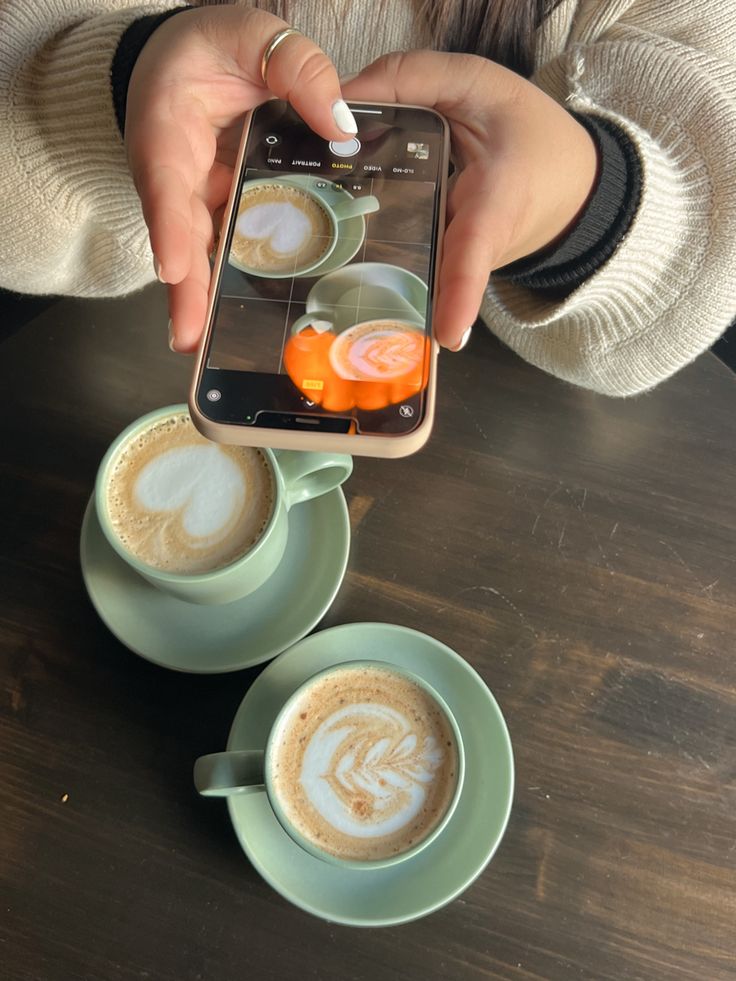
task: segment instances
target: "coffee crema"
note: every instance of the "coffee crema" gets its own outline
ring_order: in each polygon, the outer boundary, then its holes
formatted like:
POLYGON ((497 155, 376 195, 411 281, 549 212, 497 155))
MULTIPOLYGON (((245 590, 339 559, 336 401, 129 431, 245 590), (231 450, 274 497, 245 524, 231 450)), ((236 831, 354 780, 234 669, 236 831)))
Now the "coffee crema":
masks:
POLYGON ((338 669, 308 686, 287 714, 274 737, 270 765, 273 789, 288 821, 303 837, 322 850, 341 859, 367 861, 388 858, 408 850, 423 840, 443 818, 454 796, 458 778, 458 753, 454 734, 444 711, 431 695, 407 677, 388 668, 357 666, 338 669))
POLYGON ((268 460, 259 450, 247 447, 223 446, 210 442, 198 433, 185 412, 156 420, 148 427, 134 434, 117 452, 107 472, 106 503, 109 520, 122 546, 137 559, 161 571, 184 574, 205 573, 222 567, 245 555, 259 539, 271 516, 275 495, 274 479, 268 460))
POLYGON ((332 222, 327 212, 312 195, 296 187, 274 182, 244 188, 240 199, 237 218, 231 244, 231 253, 238 262, 257 272, 288 275, 310 267, 326 254, 333 241, 332 222))
POLYGON ((425 347, 424 331, 400 320, 382 319, 363 322, 349 328, 338 335, 330 351, 331 364, 338 375, 348 380, 365 381, 392 381, 403 378, 420 368, 424 359, 425 347))

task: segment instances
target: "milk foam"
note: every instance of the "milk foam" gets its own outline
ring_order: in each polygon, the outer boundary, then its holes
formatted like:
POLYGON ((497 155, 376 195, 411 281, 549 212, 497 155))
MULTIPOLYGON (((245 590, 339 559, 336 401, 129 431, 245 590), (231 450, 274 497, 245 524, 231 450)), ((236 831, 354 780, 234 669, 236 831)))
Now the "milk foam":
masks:
POLYGON ((419 813, 427 795, 425 785, 431 782, 443 759, 443 753, 433 737, 427 737, 422 746, 417 747, 417 736, 408 717, 385 705, 359 703, 331 714, 310 739, 304 752, 300 779, 309 801, 325 822, 342 833, 360 838, 378 837, 394 833, 406 827, 419 813), (370 799, 373 810, 370 820, 357 820, 348 806, 358 790, 370 799))
POLYGON ((266 525, 273 506, 274 488, 270 467, 262 453, 252 448, 221 446, 209 442, 194 429, 187 414, 156 421, 150 428, 136 435, 120 449, 110 468, 107 491, 107 504, 110 520, 122 544, 138 559, 161 570, 182 573, 209 571, 227 564, 247 552, 257 541, 266 525))
POLYGON ((434 699, 408 678, 384 668, 360 667, 340 669, 309 687, 283 722, 272 755, 274 789, 287 817, 305 838, 338 857, 365 860, 385 857, 405 850, 424 838, 442 818, 452 798, 457 780, 457 751, 450 723, 434 699))
POLYGON ((241 214, 236 224, 237 232, 247 238, 263 239, 267 238, 273 251, 280 254, 293 255, 306 243, 311 233, 311 222, 304 212, 289 202, 272 202, 252 205, 241 214))
POLYGON ((424 356, 423 336, 421 332, 399 322, 387 322, 377 321, 356 325, 343 332, 333 346, 330 356, 335 370, 343 377, 350 380, 379 380, 388 381, 402 377, 417 368, 424 356))
POLYGON ((276 181, 266 184, 244 185, 231 244, 232 254, 237 261, 254 270, 280 275, 295 274, 299 269, 311 266, 331 247, 333 240, 333 227, 327 212, 317 199, 299 188, 276 181))

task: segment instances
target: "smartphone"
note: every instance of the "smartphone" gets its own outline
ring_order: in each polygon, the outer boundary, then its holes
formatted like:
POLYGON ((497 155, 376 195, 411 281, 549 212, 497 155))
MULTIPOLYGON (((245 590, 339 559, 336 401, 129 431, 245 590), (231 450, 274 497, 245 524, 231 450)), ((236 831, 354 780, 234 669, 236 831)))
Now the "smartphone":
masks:
POLYGON ((416 452, 429 438, 434 416, 437 349, 432 327, 449 164, 449 128, 439 113, 417 106, 349 103, 359 127, 355 139, 330 143, 312 132, 288 103, 272 99, 251 112, 245 126, 213 270, 206 325, 199 349, 190 396, 191 420, 204 435, 218 442, 287 449, 328 451, 389 458, 416 452))

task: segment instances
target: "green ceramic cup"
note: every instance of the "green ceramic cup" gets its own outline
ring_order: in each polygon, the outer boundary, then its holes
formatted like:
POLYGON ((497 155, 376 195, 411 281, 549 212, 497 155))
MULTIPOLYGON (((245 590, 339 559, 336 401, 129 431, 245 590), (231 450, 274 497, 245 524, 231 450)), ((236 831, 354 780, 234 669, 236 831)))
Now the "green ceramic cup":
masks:
POLYGON ((343 868, 373 870, 398 864, 411 858, 423 850, 439 836, 450 820, 461 796, 465 771, 465 756, 462 737, 457 721, 444 700, 427 682, 410 671, 380 660, 359 660, 339 663, 315 674, 296 689, 280 709, 270 730, 265 748, 222 752, 200 757, 194 764, 194 783, 198 792, 205 797, 228 797, 247 794, 265 794, 276 817, 286 832, 300 847, 313 856, 333 865, 343 868), (357 667, 376 667, 410 680, 430 696, 442 711, 453 733, 457 750, 458 761, 455 787, 449 804, 441 819, 426 836, 412 847, 397 854, 374 860, 351 860, 336 856, 320 848, 302 835, 285 814, 273 784, 273 757, 281 729, 306 690, 317 681, 346 669, 357 667))
POLYGON ((283 557, 288 537, 288 511, 294 506, 329 492, 344 482, 352 473, 352 459, 349 455, 304 452, 261 450, 271 466, 275 491, 274 502, 270 518, 260 538, 249 551, 228 565, 208 572, 192 574, 172 573, 144 563, 128 551, 117 536, 110 520, 106 503, 108 476, 119 451, 141 432, 160 419, 179 414, 188 414, 187 405, 179 404, 155 410, 136 420, 115 439, 105 454, 98 470, 95 486, 95 507, 100 526, 109 544, 130 567, 159 590, 184 601, 201 604, 222 604, 241 599, 262 586, 275 571, 283 557))
POLYGON ((311 289, 306 300, 306 312, 313 317, 318 310, 329 312, 327 319, 333 322, 338 332, 360 321, 378 319, 395 318, 424 326, 426 316, 428 293, 427 286, 420 277, 403 268, 388 263, 365 262, 351 263, 320 277, 311 289))

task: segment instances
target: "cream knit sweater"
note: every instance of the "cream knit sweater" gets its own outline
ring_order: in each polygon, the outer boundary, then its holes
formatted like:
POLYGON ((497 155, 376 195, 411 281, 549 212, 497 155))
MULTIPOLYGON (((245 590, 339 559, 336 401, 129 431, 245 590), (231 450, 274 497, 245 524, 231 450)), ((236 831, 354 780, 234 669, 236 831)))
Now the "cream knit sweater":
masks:
MULTIPOLYGON (((643 169, 642 201, 632 225, 611 259, 562 302, 504 281, 491 281, 481 314, 494 333, 527 360, 570 382, 613 395, 630 395, 653 386, 704 351, 725 329, 736 312, 736 14, 729 0, 563 0, 540 29, 535 83, 574 110, 606 117, 625 130, 640 152, 643 169)), ((152 281, 152 259, 145 228, 114 117, 109 82, 110 65, 121 34, 136 17, 176 6, 176 0, 0 0, 0 285, 20 292, 119 297, 152 281)), ((292 21, 331 54, 341 74, 355 71, 386 51, 427 46, 426 30, 414 22, 411 0, 391 0, 389 17, 379 15, 375 0, 291 0, 292 21)))

